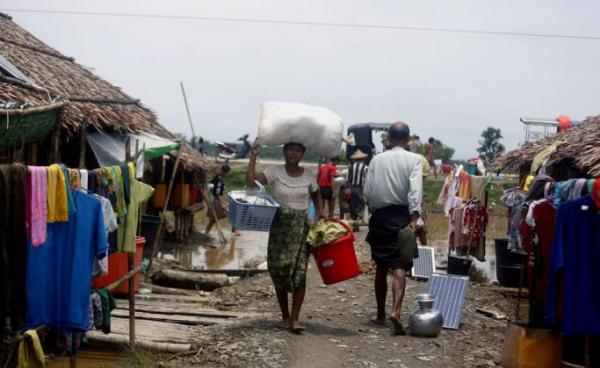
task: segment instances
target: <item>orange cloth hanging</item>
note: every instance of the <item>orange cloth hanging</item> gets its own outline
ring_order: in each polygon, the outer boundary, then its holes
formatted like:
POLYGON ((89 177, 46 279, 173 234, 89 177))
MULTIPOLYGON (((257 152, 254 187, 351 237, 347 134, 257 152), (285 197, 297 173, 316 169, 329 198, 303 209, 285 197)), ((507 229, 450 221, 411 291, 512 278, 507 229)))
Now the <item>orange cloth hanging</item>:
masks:
POLYGON ((471 198, 471 175, 466 172, 463 169, 459 175, 459 180, 458 197, 465 199, 467 199, 471 198))

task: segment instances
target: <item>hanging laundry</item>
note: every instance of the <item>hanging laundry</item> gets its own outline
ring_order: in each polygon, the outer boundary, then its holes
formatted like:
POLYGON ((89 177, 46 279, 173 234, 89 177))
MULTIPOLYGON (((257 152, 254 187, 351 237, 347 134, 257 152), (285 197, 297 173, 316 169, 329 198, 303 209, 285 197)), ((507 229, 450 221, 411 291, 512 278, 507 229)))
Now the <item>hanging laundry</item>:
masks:
POLYGON ((576 182, 576 179, 570 179, 565 181, 559 182, 556 187, 554 194, 554 204, 555 208, 559 208, 560 204, 568 201, 571 199, 571 193, 574 186, 576 182))
POLYGON ((150 186, 134 179, 131 184, 131 195, 130 202, 125 221, 123 226, 119 227, 117 237, 118 235, 118 250, 126 252, 136 252, 135 240, 138 223, 139 210, 139 206, 150 198, 154 192, 154 189, 150 186))
POLYGON ((592 198, 597 208, 600 208, 600 178, 599 178, 594 181, 591 191, 590 189, 590 193, 591 197, 592 198))
POLYGON ((67 190, 64 173, 58 164, 53 164, 48 167, 47 172, 47 216, 48 214, 47 223, 61 222, 65 222, 69 220, 68 213, 67 190))
POLYGON ((87 190, 89 189, 88 184, 89 180, 88 175, 88 171, 84 169, 80 169, 79 171, 80 175, 80 182, 81 188, 87 190))
POLYGON ((481 204, 485 206, 486 202, 486 191, 487 177, 483 176, 471 176, 471 193, 470 198, 479 200, 481 204))
POLYGON ((124 202, 126 207, 129 206, 130 202, 131 184, 131 180, 134 177, 130 175, 129 165, 133 165, 134 164, 129 164, 127 165, 120 165, 119 167, 121 171, 122 181, 123 181, 124 197, 124 202))
POLYGON ((459 176, 459 180, 458 195, 460 198, 467 199, 471 198, 471 175, 469 175, 466 171, 462 170, 461 171, 459 176))
POLYGON ((38 246, 45 242, 46 238, 47 214, 47 173, 45 167, 28 166, 26 189, 26 225, 28 237, 30 238, 33 246, 38 246))
POLYGON ((125 192, 122 172, 120 166, 112 166, 108 168, 112 171, 113 181, 113 188, 116 195, 116 210, 117 216, 122 222, 127 212, 127 208, 125 200, 125 192))
MULTIPOLYGON (((103 216, 107 238, 109 237, 109 233, 116 231, 118 228, 118 224, 111 204, 109 200, 105 198, 95 194, 92 195, 96 198, 101 202, 103 216)), ((109 269, 108 256, 108 250, 104 256, 100 257, 95 257, 94 262, 92 274, 94 277, 108 274, 109 269)))
POLYGON ((91 280, 93 259, 105 255, 108 247, 101 203, 98 199, 81 191, 77 190, 72 193, 75 211, 70 214, 68 222, 59 222, 48 225, 48 234, 46 242, 38 247, 32 247, 30 241, 27 248, 27 288, 26 326, 30 328, 46 324, 59 330, 70 331, 86 331, 88 327, 89 296, 91 291, 91 283, 84 280, 91 280))
POLYGON ((550 182, 553 187, 556 182, 554 179, 547 175, 539 175, 535 177, 535 178, 527 194, 526 201, 538 200, 548 195, 544 193, 550 188, 546 188, 546 185, 550 182))
POLYGON ((89 330, 98 329, 102 329, 103 320, 103 316, 102 301, 100 296, 97 292, 93 292, 90 296, 89 319, 89 330))
POLYGON ((555 237, 551 260, 545 307, 545 315, 547 323, 551 326, 562 320, 565 335, 583 334, 600 335, 600 297, 600 280, 597 276, 600 259, 600 209, 590 195, 562 204, 557 212, 555 237), (565 297, 559 298, 559 279, 564 280, 562 289, 565 297), (563 315, 560 315, 558 306, 561 300, 563 304, 563 315))
POLYGON ((0 342, 4 337, 5 332, 15 332, 21 329, 23 325, 26 296, 25 277, 25 271, 24 267, 26 256, 26 241, 27 237, 25 224, 26 218, 26 197, 25 192, 27 169, 24 165, 18 164, 11 165, 0 165, 0 220, 0 270, 0 342))
POLYGON ((17 363, 17 368, 43 368, 45 365, 45 355, 38 335, 36 330, 28 330, 24 332, 24 339, 19 343, 17 363))
POLYGON ((88 171, 88 173, 87 190, 92 193, 98 193, 98 180, 97 173, 94 169, 93 171, 88 171))
POLYGON ((71 356, 77 354, 80 348, 84 335, 84 333, 80 331, 73 331, 70 330, 66 331, 62 331, 59 333, 57 347, 68 355, 71 356))
POLYGON ((486 208, 476 201, 467 205, 464 210, 463 221, 463 233, 466 235, 470 242, 478 243, 485 235, 485 228, 488 222, 488 214, 486 208))
POLYGON ((116 303, 112 295, 109 290, 103 288, 96 291, 101 299, 103 317, 103 321, 100 328, 103 332, 107 334, 111 332, 111 311, 116 308, 116 303))
POLYGON ((547 199, 543 199, 531 203, 525 220, 521 226, 522 241, 524 248, 528 254, 527 277, 530 294, 530 325, 541 328, 544 324, 544 302, 548 281, 548 277, 550 270, 550 264, 553 246, 556 220, 556 210, 552 205, 552 201, 547 199))
POLYGON ((68 169, 69 177, 69 182, 71 190, 81 188, 81 180, 79 170, 73 169, 68 169))
POLYGON ((76 212, 73 199, 72 194, 72 189, 70 183, 70 177, 67 166, 61 165, 61 168, 63 172, 65 179, 65 183, 67 200, 67 204, 68 212, 71 213, 76 212))

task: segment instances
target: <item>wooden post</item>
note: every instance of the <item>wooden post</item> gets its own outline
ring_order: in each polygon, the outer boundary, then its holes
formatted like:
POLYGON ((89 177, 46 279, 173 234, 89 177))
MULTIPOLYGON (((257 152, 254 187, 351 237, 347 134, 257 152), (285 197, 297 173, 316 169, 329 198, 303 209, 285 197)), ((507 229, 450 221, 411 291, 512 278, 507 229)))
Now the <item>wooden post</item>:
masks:
POLYGON ((179 141, 180 146, 177 154, 175 163, 170 180, 167 190, 165 201, 161 215, 160 221, 152 247, 151 257, 149 261, 148 269, 146 271, 146 276, 147 276, 152 266, 153 260, 156 256, 158 249, 158 244, 162 241, 162 237, 164 226, 164 222, 167 210, 171 195, 172 189, 179 164, 184 146, 184 141, 179 141))
MULTIPOLYGON (((131 349, 134 349, 135 345, 135 289, 134 291, 135 283, 135 277, 133 276, 128 279, 129 297, 129 344, 131 349)), ((128 253, 128 269, 130 272, 134 270, 134 257, 135 253, 128 253)), ((136 252, 138 246, 134 245, 136 252)))
MULTIPOLYGON (((131 277, 128 281, 129 312, 129 341, 130 349, 134 350, 135 346, 135 282, 135 278, 131 277)), ((128 271, 131 272, 134 270, 134 262, 135 252, 137 251, 137 247, 134 243, 134 251, 128 253, 128 271)), ((125 163, 129 162, 131 158, 131 140, 129 136, 126 141, 125 148, 125 163)))
POLYGON ((59 148, 60 134, 60 126, 56 125, 52 133, 51 144, 52 152, 51 156, 52 162, 50 163, 55 163, 60 161, 60 152, 59 148))
POLYGON ((87 129, 88 125, 86 120, 84 122, 81 128, 80 139, 80 143, 79 162, 79 166, 80 170, 85 168, 86 150, 87 129))

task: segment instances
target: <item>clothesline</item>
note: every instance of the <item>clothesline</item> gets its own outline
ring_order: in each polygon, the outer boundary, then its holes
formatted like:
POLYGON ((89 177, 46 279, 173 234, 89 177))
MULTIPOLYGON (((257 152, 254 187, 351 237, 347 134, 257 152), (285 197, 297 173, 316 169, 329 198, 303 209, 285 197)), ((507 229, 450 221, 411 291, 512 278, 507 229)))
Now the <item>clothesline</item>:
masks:
POLYGON ((487 194, 491 180, 490 176, 483 176, 473 175, 464 170, 462 166, 458 166, 451 174, 447 176, 439 196, 437 203, 444 208, 444 213, 449 219, 449 227, 448 236, 449 252, 458 251, 475 257, 481 261, 485 261, 485 231, 489 218, 486 206, 487 194))

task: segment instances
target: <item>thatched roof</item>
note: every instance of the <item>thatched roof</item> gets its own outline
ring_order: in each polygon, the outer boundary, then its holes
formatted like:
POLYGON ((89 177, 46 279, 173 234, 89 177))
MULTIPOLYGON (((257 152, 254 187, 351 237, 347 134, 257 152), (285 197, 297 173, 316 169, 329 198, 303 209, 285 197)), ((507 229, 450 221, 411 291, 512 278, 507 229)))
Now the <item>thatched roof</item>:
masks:
MULTIPOLYGON (((176 137, 159 124, 155 114, 137 100, 127 95, 119 88, 100 78, 84 67, 75 62, 73 58, 65 56, 42 42, 12 21, 10 16, 0 13, 0 54, 29 78, 35 86, 30 85, 19 80, 0 74, 0 102, 29 102, 37 106, 48 104, 52 101, 59 100, 65 101, 60 120, 61 128, 70 135, 77 134, 85 123, 91 128, 98 130, 114 129, 118 131, 135 133, 147 132, 171 139, 176 137)), ((215 166, 190 147, 186 147, 183 163, 186 168, 199 168, 210 171, 215 166)))
POLYGON ((566 143, 559 146, 556 152, 549 157, 548 164, 553 165, 559 164, 563 162, 568 162, 583 172, 591 176, 600 176, 600 115, 586 118, 583 122, 568 130, 538 141, 524 145, 518 149, 508 152, 497 159, 491 166, 491 170, 504 171, 531 164, 535 156, 545 148, 557 141, 565 141, 566 143))

